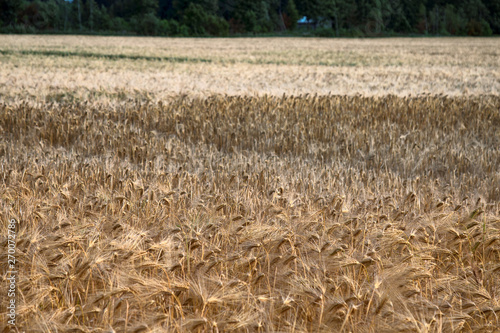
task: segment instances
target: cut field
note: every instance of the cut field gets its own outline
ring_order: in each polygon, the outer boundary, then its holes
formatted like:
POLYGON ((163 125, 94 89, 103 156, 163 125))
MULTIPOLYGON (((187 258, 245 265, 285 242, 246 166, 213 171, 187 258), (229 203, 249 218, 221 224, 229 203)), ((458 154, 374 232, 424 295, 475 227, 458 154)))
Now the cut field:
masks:
POLYGON ((20 221, 16 236, 17 300, 17 327, 28 332, 494 332, 500 325, 500 72, 497 39, 399 39, 365 40, 279 39, 192 39, 0 36, 0 205, 1 283, 0 330, 7 331, 7 306, 8 220, 20 221))

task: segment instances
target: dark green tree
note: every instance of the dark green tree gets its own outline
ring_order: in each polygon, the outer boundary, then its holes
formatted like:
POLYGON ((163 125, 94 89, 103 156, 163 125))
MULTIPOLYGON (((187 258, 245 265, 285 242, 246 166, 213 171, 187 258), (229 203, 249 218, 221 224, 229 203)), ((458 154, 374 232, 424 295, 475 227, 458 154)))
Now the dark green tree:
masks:
POLYGON ((213 14, 207 13, 201 5, 192 3, 185 9, 182 22, 189 28, 190 34, 198 36, 209 35, 220 36, 224 36, 228 34, 229 24, 223 19, 213 14))
POLYGON ((299 20, 299 13, 296 7, 294 0, 288 0, 286 6, 284 15, 286 15, 285 24, 287 29, 293 30, 295 29, 297 25, 297 21, 299 20))
POLYGON ((16 23, 17 15, 20 11, 22 9, 23 1, 21 0, 0 0, 0 24, 5 25, 9 25, 14 24, 16 23))
POLYGON ((296 0, 296 5, 300 15, 305 16, 309 19, 316 20, 318 20, 325 13, 322 13, 323 6, 323 2, 320 0, 296 0))
POLYGON ((488 21, 493 33, 498 34, 500 34, 500 0, 492 0, 490 1, 485 1, 485 5, 489 13, 488 21))
MULTIPOLYGON (((217 14, 219 8, 217 0, 172 0, 172 6, 174 11, 177 18, 180 18, 184 16, 186 11, 191 5, 195 5, 196 7, 201 9, 205 14, 213 15, 217 14)), ((192 11, 194 8, 189 9, 192 11)))

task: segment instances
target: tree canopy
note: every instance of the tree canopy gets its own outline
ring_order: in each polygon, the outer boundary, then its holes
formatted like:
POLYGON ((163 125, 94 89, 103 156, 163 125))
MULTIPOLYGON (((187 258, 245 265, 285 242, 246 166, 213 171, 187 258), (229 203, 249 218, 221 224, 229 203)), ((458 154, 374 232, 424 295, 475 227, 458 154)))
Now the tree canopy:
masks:
POLYGON ((235 34, 296 33, 317 36, 378 36, 404 34, 453 35, 469 35, 474 36, 500 34, 500 0, 322 0, 177 0, 0 0, 0 32, 28 33, 45 32, 66 32, 130 34, 170 36, 225 36, 235 34), (305 23, 297 23, 305 15, 308 19, 305 23))

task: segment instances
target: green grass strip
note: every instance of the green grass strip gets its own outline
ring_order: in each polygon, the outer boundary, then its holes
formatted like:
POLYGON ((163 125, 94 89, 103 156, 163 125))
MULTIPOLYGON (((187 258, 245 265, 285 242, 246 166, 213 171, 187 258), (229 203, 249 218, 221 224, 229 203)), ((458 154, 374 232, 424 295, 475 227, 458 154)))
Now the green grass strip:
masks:
POLYGON ((135 60, 162 61, 183 63, 186 62, 196 62, 211 63, 212 59, 183 57, 167 56, 155 56, 137 55, 115 54, 106 54, 87 52, 57 51, 59 50, 0 50, 0 54, 5 55, 19 54, 24 55, 54 56, 65 57, 102 58, 100 59, 118 60, 122 59, 135 60))

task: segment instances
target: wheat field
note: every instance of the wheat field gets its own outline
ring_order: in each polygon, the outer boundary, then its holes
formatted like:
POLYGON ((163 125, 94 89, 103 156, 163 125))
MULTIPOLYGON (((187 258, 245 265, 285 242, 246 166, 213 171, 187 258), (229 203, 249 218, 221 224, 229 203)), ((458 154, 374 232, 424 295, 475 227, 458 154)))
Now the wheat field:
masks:
POLYGON ((500 115, 498 40, 494 39, 402 39, 358 40, 289 39, 185 39, 34 36, 0 36, 0 203, 1 331, 7 332, 497 332, 500 325, 500 115), (19 221, 16 238, 17 282, 17 320, 15 328, 6 323, 8 223, 12 218, 19 221))
POLYGON ((318 94, 378 96, 395 95, 403 97, 425 94, 456 96, 500 95, 500 40, 496 38, 443 38, 339 39, 293 38, 203 39, 61 36, 16 36, 0 35, 0 95, 2 99, 14 103, 30 100, 41 101, 102 101, 133 98, 164 101, 181 94, 206 98, 212 95, 293 95, 318 94))

